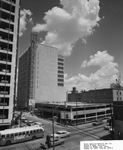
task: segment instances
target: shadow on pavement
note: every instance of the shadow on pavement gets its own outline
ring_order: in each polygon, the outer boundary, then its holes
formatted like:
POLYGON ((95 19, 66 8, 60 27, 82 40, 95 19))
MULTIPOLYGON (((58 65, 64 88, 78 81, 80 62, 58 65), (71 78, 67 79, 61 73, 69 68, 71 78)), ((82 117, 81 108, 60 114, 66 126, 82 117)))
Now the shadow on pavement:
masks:
POLYGON ((100 140, 113 140, 113 135, 111 133, 102 137, 100 137, 100 140))

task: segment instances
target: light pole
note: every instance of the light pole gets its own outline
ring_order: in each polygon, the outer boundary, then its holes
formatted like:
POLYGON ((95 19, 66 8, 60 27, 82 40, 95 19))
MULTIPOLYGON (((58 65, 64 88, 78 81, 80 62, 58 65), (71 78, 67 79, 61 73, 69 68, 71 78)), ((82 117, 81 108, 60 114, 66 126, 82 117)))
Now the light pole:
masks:
POLYGON ((68 103, 64 102, 65 107, 64 108, 64 126, 68 125, 67 124, 67 120, 66 113, 67 104, 68 103))
POLYGON ((52 111, 52 126, 53 138, 53 150, 55 150, 54 141, 54 108, 52 111))
POLYGON ((78 97, 78 93, 76 93, 76 127, 77 125, 77 105, 78 97))
POLYGON ((111 122, 110 120, 111 124, 109 125, 111 125, 112 137, 113 141, 114 139, 114 115, 113 117, 114 109, 114 104, 111 103, 110 105, 111 113, 111 122))

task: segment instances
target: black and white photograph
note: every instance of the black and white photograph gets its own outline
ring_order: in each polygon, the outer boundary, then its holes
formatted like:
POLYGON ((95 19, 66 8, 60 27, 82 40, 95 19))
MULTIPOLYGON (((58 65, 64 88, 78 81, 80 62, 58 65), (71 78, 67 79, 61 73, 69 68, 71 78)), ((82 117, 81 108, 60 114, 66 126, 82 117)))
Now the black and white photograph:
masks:
POLYGON ((0 150, 93 150, 121 150, 123 146, 123 0, 0 0, 0 150))

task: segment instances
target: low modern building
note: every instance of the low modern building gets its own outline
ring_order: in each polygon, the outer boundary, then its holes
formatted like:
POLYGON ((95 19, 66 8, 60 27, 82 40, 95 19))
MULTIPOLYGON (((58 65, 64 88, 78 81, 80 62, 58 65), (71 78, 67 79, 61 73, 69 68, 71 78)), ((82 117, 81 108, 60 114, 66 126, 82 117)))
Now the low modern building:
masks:
POLYGON ((61 102, 66 101, 66 93, 64 85, 64 57, 58 53, 58 49, 42 44, 38 44, 38 42, 37 35, 33 34, 32 34, 30 47, 26 50, 24 52, 20 57, 19 60, 19 66, 18 83, 18 87, 17 106, 20 107, 29 107, 29 105, 35 105, 35 103, 50 102, 61 102))
POLYGON ((20 4, 20 0, 0 0, 0 130, 3 129, 8 128, 10 127, 13 116, 13 112, 15 96, 16 86, 16 74, 17 64, 18 44, 19 24, 19 16, 20 4))
POLYGON ((68 93, 68 102, 77 102, 75 101, 80 102, 95 103, 114 103, 112 102, 116 100, 118 101, 122 101, 123 99, 123 89, 119 89, 115 86, 112 87, 107 89, 97 89, 93 90, 85 91, 78 92, 74 86, 73 91, 72 89, 71 93, 68 93))
POLYGON ((36 103, 36 111, 35 113, 39 116, 43 118, 49 119, 53 118, 53 114, 55 116, 57 116, 57 121, 61 123, 61 124, 72 125, 81 124, 94 121, 100 119, 104 119, 110 117, 112 112, 112 107, 111 109, 110 104, 104 104, 90 103, 86 103, 76 102, 78 103, 72 102, 67 102, 63 103, 36 103))

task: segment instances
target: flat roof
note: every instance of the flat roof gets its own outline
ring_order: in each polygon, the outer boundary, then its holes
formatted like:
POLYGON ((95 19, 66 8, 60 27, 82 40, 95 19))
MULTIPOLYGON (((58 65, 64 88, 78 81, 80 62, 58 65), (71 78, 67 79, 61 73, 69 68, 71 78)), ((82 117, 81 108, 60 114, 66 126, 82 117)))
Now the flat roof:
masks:
POLYGON ((46 102, 48 103, 40 103, 46 105, 51 105, 64 106, 77 107, 75 106, 79 107, 83 107, 82 106, 84 107, 87 106, 91 107, 92 106, 103 106, 111 104, 109 103, 90 103, 76 102, 78 103, 74 102, 60 102, 62 103, 58 102, 60 103, 54 102, 48 102, 50 103, 46 102))
POLYGON ((24 127, 16 128, 8 129, 0 131, 0 134, 5 134, 3 135, 8 134, 14 134, 15 133, 29 131, 33 130, 42 129, 43 131, 45 130, 41 127, 37 125, 32 126, 24 127))

